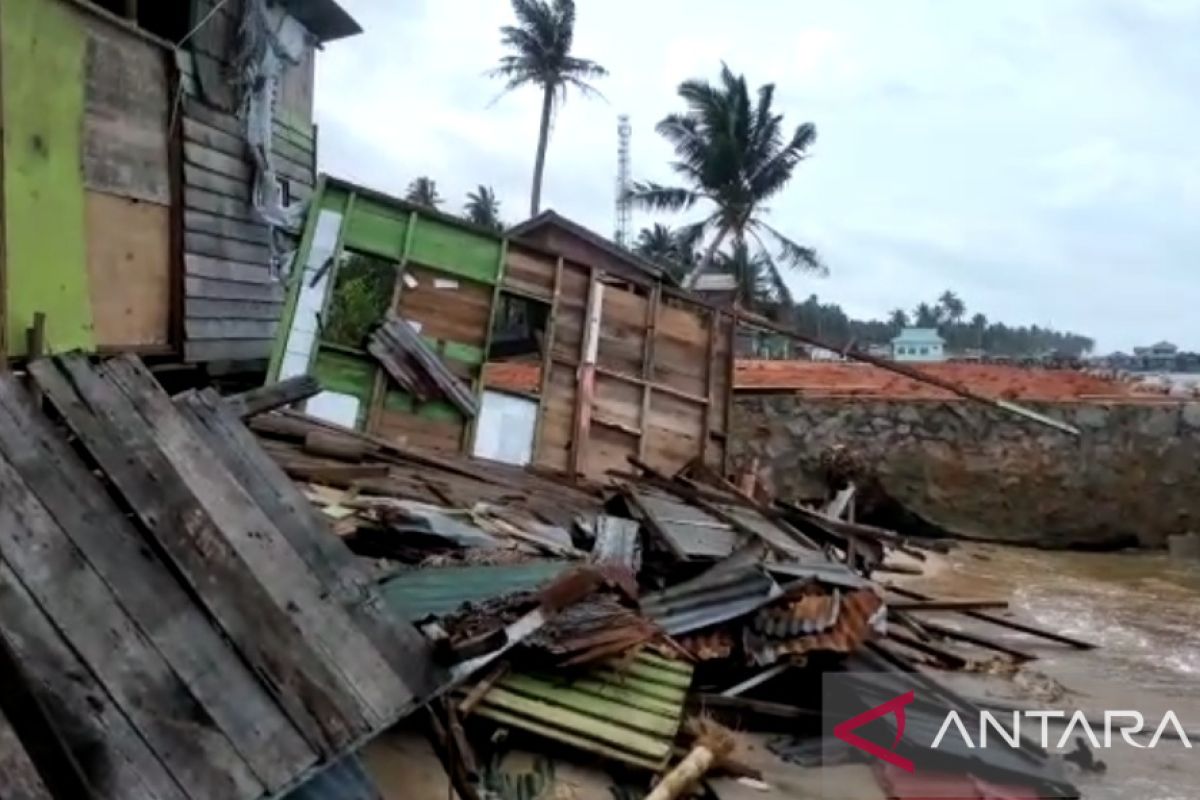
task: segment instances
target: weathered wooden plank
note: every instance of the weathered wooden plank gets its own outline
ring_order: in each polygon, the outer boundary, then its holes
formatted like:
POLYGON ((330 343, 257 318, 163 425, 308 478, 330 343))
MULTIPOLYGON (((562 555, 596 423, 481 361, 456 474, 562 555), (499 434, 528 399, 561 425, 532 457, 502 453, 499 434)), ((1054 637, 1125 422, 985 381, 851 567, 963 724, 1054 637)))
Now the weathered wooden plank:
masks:
POLYGON ((4 786, 4 797, 8 800, 53 800, 42 779, 4 713, 0 709, 0 786, 4 786))
POLYGON ((261 319, 280 320, 282 312, 282 302, 203 299, 199 297, 189 297, 186 303, 185 312, 188 318, 199 319, 213 318, 222 319, 261 319))
POLYGON ((226 130, 216 127, 202 120, 185 116, 183 120, 183 131, 184 141, 196 143, 209 150, 218 152, 242 161, 248 157, 247 148, 244 138, 239 134, 230 133, 226 130))
POLYGON ((83 174, 87 188, 167 206, 170 202, 170 188, 168 146, 168 113, 170 105, 167 84, 166 58, 161 48, 142 39, 130 32, 89 15, 83 16, 87 39, 85 113, 83 123, 83 174))
POLYGON ((388 613, 374 587, 365 577, 348 549, 332 535, 328 526, 275 460, 262 449, 256 437, 234 416, 234 412, 209 390, 183 399, 180 404, 195 428, 270 518, 278 522, 296 550, 323 582, 333 590, 342 585, 351 617, 410 688, 419 696, 426 696, 433 686, 427 640, 414 628, 388 613))
POLYGON ((189 340, 256 340, 273 339, 278 328, 278 322, 274 320, 236 319, 189 319, 185 319, 185 333, 189 340))
POLYGON ((185 361, 191 363, 222 361, 255 361, 269 358, 275 340, 266 339, 262 340, 198 340, 186 341, 184 345, 185 361))
POLYGON ((238 656, 228 646, 160 560, 145 549, 142 536, 125 517, 104 488, 86 468, 10 377, 0 379, 0 452, 19 473, 97 574, 106 582, 120 602, 270 790, 277 789, 316 761, 314 755, 238 656))
POLYGON ((184 248, 185 252, 229 260, 268 265, 270 261, 270 251, 267 246, 249 243, 198 232, 186 230, 184 236, 184 248))
POLYGON ((247 183, 252 180, 253 172, 250 164, 241 158, 231 156, 193 142, 185 141, 183 145, 183 153, 186 162, 223 176, 247 183))
POLYGON ((186 254, 184 258, 185 274, 200 278, 263 285, 275 285, 279 282, 271 275, 269 267, 264 264, 228 261, 195 254, 186 254))
POLYGON ((232 114, 223 112, 194 97, 183 97, 184 118, 191 118, 199 121, 210 127, 230 135, 238 137, 244 136, 243 129, 237 118, 232 114))
POLYGON ((273 153, 290 161, 298 167, 314 170, 315 166, 311 145, 300 146, 276 134, 272 140, 273 153))
POLYGON ((257 284, 187 276, 184 278, 185 294, 188 298, 207 298, 217 300, 228 300, 249 301, 261 303, 282 303, 284 298, 284 289, 278 283, 266 284, 257 284))
POLYGON ((184 226, 187 231, 205 234, 224 239, 231 239, 252 244, 267 246, 269 239, 269 230, 265 224, 246 222, 191 209, 184 209, 184 226))
POLYGON ((45 507, 6 460, 0 461, 0 555, 47 614, 176 779, 196 798, 253 798, 262 793, 263 787, 187 686, 175 675, 156 648, 126 614, 103 580, 91 569, 45 507))
POLYGON ((328 600, 327 591, 284 535, 224 466, 219 457, 198 438, 194 427, 185 420, 159 386, 153 375, 134 357, 118 357, 103 364, 99 372, 121 389, 154 432, 156 443, 175 466, 230 542, 237 546, 262 585, 288 610, 314 650, 330 664, 358 699, 375 732, 395 721, 401 712, 409 709, 414 696, 340 606, 328 600))
POLYGON ((244 222, 262 224, 260 220, 246 198, 236 198, 194 187, 188 186, 183 193, 184 207, 244 222))
MULTIPOLYGON (((243 419, 298 402, 321 392, 321 383, 312 375, 300 375, 223 398, 224 405, 238 418, 243 419)), ((176 403, 194 423, 201 421, 195 414, 194 407, 198 402, 190 396, 176 399, 176 403)), ((198 426, 197 430, 204 436, 204 429, 198 426)), ((214 448, 217 453, 228 463, 220 451, 214 448)), ((211 447, 213 439, 208 439, 211 447)))
POLYGON ((190 189, 196 188, 234 198, 248 203, 251 193, 251 185, 247 182, 230 178, 190 164, 184 164, 185 195, 190 189))
POLYGON ((54 723, 82 767, 89 785, 101 800, 189 800, 189 796, 176 782, 102 686, 63 639, 9 566, 0 559, 0 630, 22 665, 37 696, 53 718, 54 723))
MULTIPOLYGON (((252 668, 265 678, 276 699, 308 741, 321 755, 331 755, 371 729, 355 701, 323 657, 312 648, 289 611, 278 604, 210 513, 190 490, 187 479, 153 438, 148 423, 132 406, 129 399, 77 357, 34 362, 30 368, 37 382, 161 545, 211 614, 252 668)), ((228 478, 213 458, 193 453, 215 479, 228 478)), ((245 529, 236 532, 248 539, 245 529)))

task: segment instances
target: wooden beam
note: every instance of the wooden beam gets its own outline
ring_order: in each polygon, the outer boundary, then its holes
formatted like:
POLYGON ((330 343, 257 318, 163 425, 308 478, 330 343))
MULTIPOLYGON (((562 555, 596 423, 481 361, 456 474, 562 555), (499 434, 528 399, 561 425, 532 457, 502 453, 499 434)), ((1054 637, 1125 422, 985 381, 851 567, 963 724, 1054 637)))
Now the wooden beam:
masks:
MULTIPOLYGON (((1088 642, 1033 626, 980 611, 963 611, 965 615, 972 618, 1008 628, 1034 636, 1070 646, 1077 649, 1086 650, 1095 649, 1096 645, 1088 642)), ((917 600, 933 600, 931 596, 909 589, 888 585, 886 589, 895 594, 917 600)))
POLYGON ((590 273, 589 289, 585 309, 583 334, 580 347, 580 360, 577 374, 575 411, 570 453, 570 470, 575 474, 581 474, 588 447, 597 368, 597 360, 603 304, 604 284, 600 281, 601 274, 593 268, 590 273))
POLYGON ((0 684, 5 688, 0 700, 0 784, 5 790, 5 796, 33 800, 76 797, 86 800, 95 797, 85 775, 47 710, 33 689, 18 656, 4 635, 0 631, 0 684))
POLYGON ((246 418, 292 404, 318 394, 321 390, 320 383, 312 375, 302 375, 293 377, 277 383, 257 388, 225 398, 224 402, 239 417, 246 418))
POLYGON ((642 377, 644 383, 642 387, 642 401, 640 415, 640 431, 637 454, 639 459, 645 460, 648 441, 649 420, 651 409, 655 370, 656 334, 658 324, 661 290, 661 284, 656 283, 651 289, 647 302, 647 314, 644 332, 643 364, 642 377))
POLYGON ((714 380, 716 373, 716 366, 713 362, 715 353, 717 330, 719 326, 719 318, 716 311, 710 311, 708 316, 709 322, 705 358, 705 377, 706 393, 709 404, 704 410, 703 415, 699 460, 701 464, 705 464, 708 450, 711 427, 711 408, 714 401, 714 380))
POLYGON ((562 282, 564 266, 564 258, 560 255, 556 261, 553 284, 552 299, 547 317, 544 336, 538 405, 532 449, 532 462, 538 464, 540 446, 542 441, 544 423, 552 370, 554 365, 553 350, 555 343, 557 320, 562 294, 562 282))
MULTIPOLYGON (((502 241, 498 265, 489 308, 487 325, 483 350, 483 363, 476 368, 476 374, 472 382, 472 391, 475 397, 477 408, 482 408, 484 387, 484 367, 490 358, 490 352, 493 341, 496 311, 499 303, 507 257, 509 239, 505 237, 502 241)), ((478 414, 468 417, 464 426, 461 449, 464 454, 471 455, 473 451, 478 423, 478 414)))
MULTIPOLYGON (((365 420, 365 431, 374 432, 379 429, 384 409, 388 384, 388 376, 382 365, 372 359, 373 376, 372 389, 365 420)), ((393 288, 389 311, 398 314, 404 287, 403 280, 410 256, 414 233, 419 214, 414 210, 409 212, 399 261, 396 266, 393 282, 393 288)))
POLYGON ((920 601, 897 601, 888 603, 889 609, 900 611, 961 611, 1003 609, 1008 608, 1008 602, 1004 600, 995 599, 991 600, 942 600, 920 601))
POLYGON ((942 638, 964 642, 986 649, 1005 654, 1020 662, 1036 660, 1037 656, 1026 651, 1014 648, 986 637, 955 629, 925 620, 921 624, 922 628, 931 633, 942 638))

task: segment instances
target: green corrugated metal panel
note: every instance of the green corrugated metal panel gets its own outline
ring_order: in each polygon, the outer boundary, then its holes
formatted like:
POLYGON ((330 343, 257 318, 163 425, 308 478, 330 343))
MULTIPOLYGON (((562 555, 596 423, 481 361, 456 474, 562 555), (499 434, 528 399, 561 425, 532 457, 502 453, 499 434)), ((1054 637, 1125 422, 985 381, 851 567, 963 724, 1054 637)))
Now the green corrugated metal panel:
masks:
POLYGON ((478 234, 467 228, 462 228, 425 216, 419 216, 414 232, 410 257, 416 263, 490 285, 498 283, 502 246, 502 239, 478 234))
POLYGON ((392 610, 410 620, 417 620, 432 616, 440 616, 454 611, 467 602, 476 602, 517 592, 534 590, 556 577, 570 565, 566 562, 533 562, 515 565, 451 567, 415 570, 398 575, 382 585, 381 594, 392 610))
POLYGON ((45 345, 55 351, 95 348, 86 254, 85 192, 82 163, 87 37, 81 20, 68 5, 37 0, 0 0, 0 48, 4 61, 0 91, 2 125, 3 201, 7 294, 3 305, 9 354, 24 354, 27 348, 25 332, 38 312, 45 313, 45 345))
POLYGON ((345 235, 345 247, 398 261, 402 259, 406 232, 408 227, 409 212, 399 208, 392 208, 366 198, 359 198, 351 215, 346 224, 345 235))
POLYGON ((680 725, 686 696, 692 677, 692 666, 642 653, 632 663, 613 662, 577 675, 516 673, 506 676, 483 699, 475 712, 482 716, 618 761, 657 771, 667 766, 680 725))

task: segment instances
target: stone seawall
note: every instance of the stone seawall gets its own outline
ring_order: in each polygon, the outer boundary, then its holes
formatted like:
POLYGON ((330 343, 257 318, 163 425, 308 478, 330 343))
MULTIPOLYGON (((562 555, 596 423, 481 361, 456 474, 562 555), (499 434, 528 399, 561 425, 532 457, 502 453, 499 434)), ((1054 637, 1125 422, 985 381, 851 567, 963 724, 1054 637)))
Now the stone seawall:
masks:
POLYGON ((757 456, 779 497, 807 496, 821 476, 821 454, 840 444, 869 466, 888 495, 934 524, 967 537, 1052 547, 1113 547, 1133 542, 1161 548, 1169 535, 1200 529, 1200 403, 1027 403, 1029 407, 1079 427, 1083 436, 1076 438, 981 404, 962 401, 883 401, 744 394, 736 397, 731 438, 731 463, 738 468, 757 456))

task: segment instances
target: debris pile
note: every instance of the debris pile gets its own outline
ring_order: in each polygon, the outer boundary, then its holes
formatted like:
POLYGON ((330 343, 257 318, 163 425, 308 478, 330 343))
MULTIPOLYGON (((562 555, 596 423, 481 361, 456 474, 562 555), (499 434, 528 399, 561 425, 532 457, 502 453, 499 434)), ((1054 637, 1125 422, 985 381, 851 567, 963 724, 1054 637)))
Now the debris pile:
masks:
MULTIPOLYGON (((89 787, 84 797, 207 798, 410 796, 438 763, 436 790, 463 798, 556 796, 558 781, 593 782, 600 796, 676 798, 704 784, 717 797, 739 797, 746 788, 782 797, 807 774, 803 752, 821 753, 839 716, 821 690, 824 677, 841 674, 884 675, 881 692, 918 690, 926 706, 977 712, 977 707, 930 678, 931 670, 974 670, 997 658, 1013 666, 1035 655, 950 620, 1010 628, 1073 646, 1088 645, 999 616, 995 600, 940 600, 877 578, 907 568, 943 546, 855 522, 852 484, 813 508, 773 500, 749 476, 735 483, 699 464, 669 476, 636 459, 601 482, 417 450, 278 408, 317 388, 307 381, 224 400, 206 389, 168 398, 134 357, 94 365, 79 356, 35 361, 30 370, 38 401, 13 376, 0 377, 0 481, 6 498, 0 546, 0 625, 7 669, 41 702, 38 720, 60 736, 57 757, 36 738, 28 711, 0 702, 0 751, 25 751, 26 775, 55 769, 89 787)), ((983 797, 987 787, 1009 787, 1008 797, 1076 797, 1050 758, 1021 751, 1019 756, 949 751, 935 774, 983 797)), ((871 771, 871 756, 852 749, 843 754, 893 797, 927 797, 909 775, 871 771)), ((855 695, 867 710, 892 695, 855 695)))

